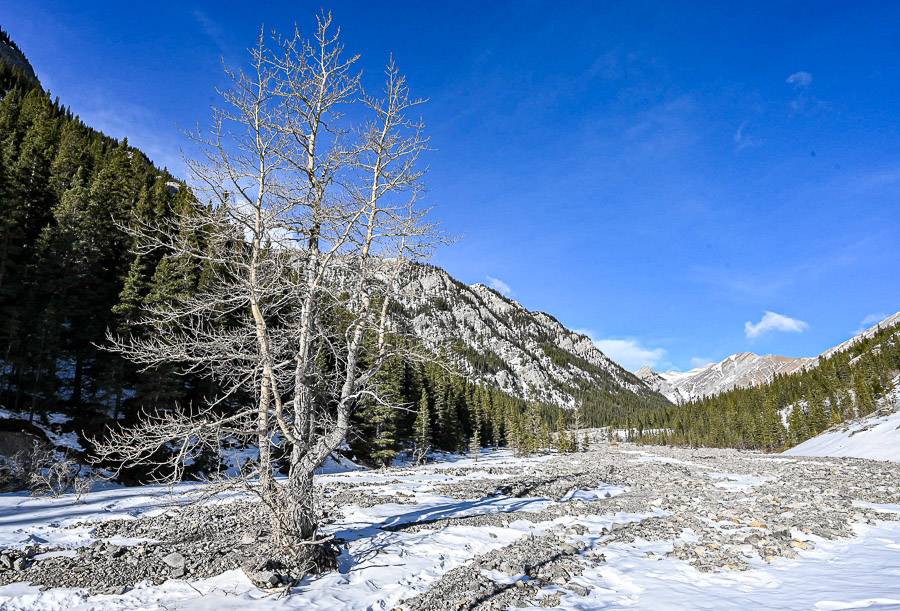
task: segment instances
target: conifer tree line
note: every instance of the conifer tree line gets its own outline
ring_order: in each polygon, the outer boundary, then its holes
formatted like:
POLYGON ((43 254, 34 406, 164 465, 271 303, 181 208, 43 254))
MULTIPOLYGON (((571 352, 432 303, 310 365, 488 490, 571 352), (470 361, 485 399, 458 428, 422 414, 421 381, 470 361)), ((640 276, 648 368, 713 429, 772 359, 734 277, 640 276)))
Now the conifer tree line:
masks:
POLYGON ((509 447, 524 455, 544 450, 573 451, 586 446, 583 436, 579 438, 577 429, 582 427, 580 410, 565 410, 558 407, 516 398, 494 387, 474 383, 433 363, 414 364, 398 359, 392 361, 380 374, 383 388, 388 388, 396 403, 406 407, 400 410, 368 403, 357 413, 355 431, 349 442, 354 456, 369 463, 387 465, 404 449, 411 450, 413 460, 422 461, 433 451, 477 453, 481 448, 509 447))
POLYGON ((624 422, 631 439, 646 443, 751 449, 776 452, 798 444, 833 426, 854 418, 868 415, 875 411, 877 400, 892 390, 892 384, 900 369, 900 325, 882 328, 870 338, 863 338, 848 349, 819 360, 817 366, 790 374, 777 376, 768 384, 747 388, 739 388, 684 405, 646 411, 624 422))
POLYGON ((165 170, 157 169, 141 151, 87 127, 79 118, 23 73, 0 61, 0 281, 0 396, 4 405, 16 410, 66 409, 83 416, 85 406, 106 405, 122 416, 126 401, 137 389, 145 400, 186 399, 191 391, 188 381, 158 374, 142 376, 118 357, 97 349, 108 329, 124 330, 134 321, 144 301, 164 299, 171 291, 188 290, 198 279, 162 256, 147 258, 129 256, 130 242, 121 224, 159 219, 195 205, 189 190, 165 170))
MULTIPOLYGON (((0 350, 0 405, 35 416, 44 411, 62 411, 76 419, 79 429, 98 433, 109 421, 131 422, 141 410, 188 405, 215 391, 207 380, 157 368, 145 372, 118 354, 102 349, 108 335, 141 334, 140 320, 148 308, 201 289, 208 270, 167 253, 134 254, 127 226, 160 224, 195 210, 198 204, 190 189, 166 170, 158 168, 139 150, 90 128, 32 78, 0 60, 0 350)), ((380 373, 380 382, 404 409, 366 404, 356 414, 350 444, 355 457, 372 464, 387 464, 404 449, 422 458, 430 451, 474 452, 477 448, 510 445, 523 452, 576 445, 565 430, 573 416, 560 408, 521 400, 492 387, 477 385, 434 364, 415 364, 396 358, 380 373)), ((0 36, 12 49, 16 46, 1 29, 0 36)))

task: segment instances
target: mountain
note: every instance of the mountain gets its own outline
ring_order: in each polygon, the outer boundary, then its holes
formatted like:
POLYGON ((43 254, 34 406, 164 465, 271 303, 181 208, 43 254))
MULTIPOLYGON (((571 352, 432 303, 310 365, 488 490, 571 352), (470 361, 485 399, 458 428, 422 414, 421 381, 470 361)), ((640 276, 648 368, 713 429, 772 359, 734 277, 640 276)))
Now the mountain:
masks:
POLYGON ((494 386, 516 397, 543 402, 570 409, 587 405, 588 409, 618 410, 666 403, 665 399, 637 377, 610 359, 587 337, 567 328, 548 313, 530 311, 517 302, 482 284, 466 285, 456 280, 442 269, 428 265, 414 266, 403 291, 403 306, 412 331, 423 343, 435 352, 448 354, 465 376, 494 386))
POLYGON ((675 403, 683 403, 715 395, 734 388, 756 386, 772 380, 775 376, 793 373, 817 365, 819 358, 825 358, 844 351, 865 338, 870 338, 880 329, 900 323, 900 311, 835 347, 830 348, 817 357, 796 358, 773 355, 758 355, 751 352, 744 352, 733 354, 718 362, 684 372, 675 371, 657 372, 647 367, 641 369, 635 374, 651 388, 675 403))
POLYGON ((816 358, 793 358, 774 355, 758 355, 751 352, 741 352, 729 356, 718 363, 714 363, 685 372, 671 371, 659 373, 644 367, 636 374, 652 388, 676 403, 684 403, 696 399, 717 394, 736 387, 754 386, 770 381, 775 375, 793 373, 815 362, 816 358))

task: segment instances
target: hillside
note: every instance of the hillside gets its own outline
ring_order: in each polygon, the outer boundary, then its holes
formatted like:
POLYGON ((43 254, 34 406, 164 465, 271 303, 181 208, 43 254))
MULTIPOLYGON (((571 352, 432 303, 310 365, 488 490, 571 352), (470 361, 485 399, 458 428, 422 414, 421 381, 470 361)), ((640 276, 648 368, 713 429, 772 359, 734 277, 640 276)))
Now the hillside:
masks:
POLYGON ((784 452, 787 456, 820 456, 851 457, 900 462, 900 375, 892 381, 892 390, 877 400, 875 413, 836 425, 784 452))
POLYGON ((675 403, 683 403, 720 393, 738 387, 752 386, 768 382, 776 375, 793 373, 814 362, 815 358, 793 358, 774 355, 758 355, 751 352, 741 352, 729 356, 719 362, 684 372, 675 371, 657 372, 644 367, 635 374, 653 388, 675 403))
POLYGON ((569 409, 584 407, 588 410, 621 410, 665 403, 663 398, 651 390, 639 379, 603 354, 588 337, 570 330, 549 314, 530 311, 518 303, 481 284, 468 286, 456 280, 443 270, 432 266, 419 266, 414 269, 404 290, 406 314, 417 337, 434 351, 448 353, 467 377, 496 387, 518 398, 538 401, 569 409))
POLYGON ((751 352, 744 352, 733 354, 718 362, 684 372, 676 371, 657 372, 645 367, 635 374, 649 386, 675 403, 684 403, 716 395, 735 388, 755 386, 769 382, 777 375, 787 375, 817 365, 820 358, 827 358, 845 350, 864 339, 872 337, 879 329, 900 324, 900 311, 888 317, 844 342, 825 351, 817 357, 794 358, 775 355, 758 355, 751 352))

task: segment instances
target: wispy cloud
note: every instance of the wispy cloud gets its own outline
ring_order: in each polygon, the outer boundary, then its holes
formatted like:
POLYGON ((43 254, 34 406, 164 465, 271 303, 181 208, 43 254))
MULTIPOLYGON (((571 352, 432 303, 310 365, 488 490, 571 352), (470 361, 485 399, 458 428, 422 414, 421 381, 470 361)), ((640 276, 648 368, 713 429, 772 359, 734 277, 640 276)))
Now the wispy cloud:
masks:
POLYGON ((704 367, 708 365, 713 364, 714 361, 707 358, 701 357, 690 357, 689 361, 692 368, 699 368, 704 367))
POLYGON ((638 113, 624 132, 628 150, 642 154, 664 154, 687 147, 696 140, 696 135, 692 127, 692 118, 696 110, 696 102, 687 94, 658 103, 638 113))
POLYGON ((167 167, 174 174, 182 178, 186 176, 186 170, 180 148, 182 137, 174 122, 139 104, 129 103, 123 100, 112 100, 106 96, 84 92, 71 106, 78 109, 78 115, 87 124, 111 137, 118 139, 127 138, 130 144, 142 150, 155 164, 167 167))
POLYGON ((792 116, 800 113, 819 112, 830 110, 830 104, 816 97, 812 92, 811 86, 813 82, 813 77, 811 73, 804 71, 799 71, 791 74, 786 78, 785 82, 793 87, 795 93, 789 103, 792 116))
POLYGON ((488 275, 486 277, 488 281, 488 286, 501 294, 505 296, 510 296, 513 292, 511 288, 507 283, 500 279, 488 275))
POLYGON ((804 321, 770 311, 766 311, 759 322, 755 323, 748 321, 744 324, 745 336, 749 339, 753 339, 770 332, 788 332, 797 333, 802 332, 808 329, 809 325, 804 321))
POLYGON ((746 129, 747 125, 747 121, 743 121, 737 129, 733 137, 736 150, 740 151, 744 149, 759 146, 762 144, 762 140, 748 133, 746 129))
POLYGON ((797 88, 805 88, 810 86, 813 80, 812 74, 805 71, 798 71, 791 74, 787 77, 785 82, 792 85, 797 88))
POLYGON ((880 322, 889 316, 884 313, 876 313, 874 314, 870 314, 866 316, 860 321, 860 325, 865 326, 870 326, 880 322))
POLYGON ((817 279, 865 260, 872 255, 872 235, 859 240, 850 241, 839 238, 831 241, 828 247, 822 249, 823 254, 793 264, 783 263, 778 267, 766 267, 754 270, 742 270, 724 266, 697 265, 690 268, 689 273, 693 281, 712 287, 718 294, 744 302, 748 301, 756 303, 775 300, 782 296, 788 288, 795 286, 801 280, 807 282, 817 279))
POLYGON ((200 27, 203 32, 217 48, 220 54, 224 56, 228 49, 222 28, 205 12, 199 9, 195 9, 191 12, 193 17, 200 27))
POLYGON ((638 338, 597 338, 590 329, 577 329, 576 332, 588 336, 603 353, 629 371, 635 371, 645 366, 658 369, 666 357, 666 350, 662 348, 645 346, 638 338))
POLYGON ((885 313, 873 313, 866 316, 860 321, 858 329, 854 332, 857 334, 861 333, 870 327, 876 325, 889 316, 885 313))

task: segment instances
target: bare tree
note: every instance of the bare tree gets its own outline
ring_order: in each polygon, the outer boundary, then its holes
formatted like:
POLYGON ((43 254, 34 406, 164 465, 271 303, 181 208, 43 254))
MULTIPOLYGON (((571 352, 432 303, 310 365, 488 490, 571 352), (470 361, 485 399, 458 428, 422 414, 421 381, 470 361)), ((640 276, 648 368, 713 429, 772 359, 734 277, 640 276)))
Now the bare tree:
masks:
POLYGON ((366 95, 354 70, 358 56, 346 56, 329 14, 322 14, 314 38, 305 40, 296 29, 290 37, 274 37, 270 48, 263 33, 250 53, 250 69, 228 72, 232 87, 221 92, 223 108, 214 110, 211 134, 196 138, 204 145, 205 158, 189 164, 202 205, 168 223, 130 228, 140 253, 160 249, 171 257, 182 257, 204 268, 204 281, 197 293, 156 306, 141 324, 148 331, 138 336, 109 338, 113 350, 146 367, 177 364, 183 373, 205 375, 215 380, 222 392, 201 407, 147 414, 136 428, 114 431, 96 447, 101 457, 124 464, 153 463, 162 478, 180 478, 186 461, 202 449, 217 450, 223 438, 253 439, 260 453, 238 484, 251 486, 271 511, 274 539, 284 546, 316 539, 317 521, 313 473, 341 444, 349 431, 352 412, 361 399, 390 404, 377 387, 377 373, 388 358, 410 357, 387 312, 399 289, 402 271, 409 262, 427 256, 437 235, 416 202, 421 191, 420 155, 428 148, 422 124, 408 116, 423 101, 412 97, 392 58, 387 66, 385 90, 378 96, 366 95), (287 481, 276 481, 271 451, 282 443, 290 446, 287 481), (369 117, 355 125, 344 110, 369 117))

